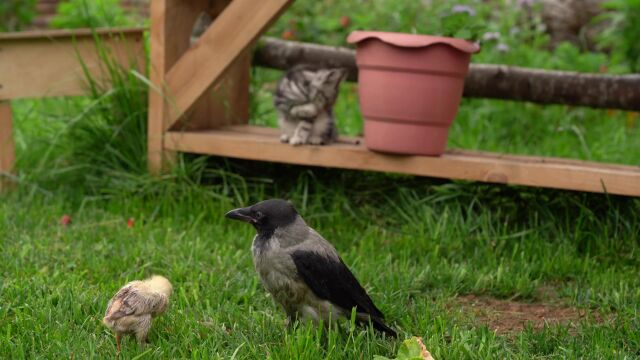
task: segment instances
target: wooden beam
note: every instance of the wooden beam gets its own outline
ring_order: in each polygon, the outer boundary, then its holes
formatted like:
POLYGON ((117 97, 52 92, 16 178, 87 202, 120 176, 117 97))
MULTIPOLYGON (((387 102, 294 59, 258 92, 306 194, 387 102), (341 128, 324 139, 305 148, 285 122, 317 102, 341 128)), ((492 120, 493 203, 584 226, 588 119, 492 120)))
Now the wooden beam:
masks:
MULTIPOLYGON (((247 124, 249 120, 251 59, 252 55, 250 51, 245 50, 231 65, 218 85, 209 87, 197 101, 188 113, 178 123, 174 124, 173 128, 193 130, 202 129, 210 129, 222 126, 236 124, 247 124)), ((199 38, 220 15, 232 0, 210 0, 208 8, 199 18, 194 26, 193 33, 196 38, 191 39, 192 44, 196 44, 199 38)))
POLYGON ((0 33, 0 41, 11 40, 40 40, 44 38, 51 40, 58 39, 81 38, 93 38, 94 35, 98 35, 99 37, 108 36, 115 34, 120 34, 126 36, 132 36, 136 37, 141 35, 147 29, 140 27, 133 27, 131 28, 99 28, 94 30, 90 29, 63 29, 39 30, 12 32, 4 32, 0 33))
MULTIPOLYGON (((221 81, 224 74, 252 43, 279 15, 293 0, 233 0, 192 48, 188 50, 180 60, 168 72, 166 80, 172 105, 170 109, 169 116, 165 129, 169 129, 201 96, 210 86, 215 86, 221 81)), ((175 13, 170 16, 175 17, 175 13)))
POLYGON ((43 31, 23 33, 0 33, 0 100, 35 97, 68 96, 82 95, 86 93, 86 76, 82 67, 81 59, 95 78, 99 80, 106 78, 102 66, 103 62, 97 49, 94 35, 101 40, 101 46, 109 52, 115 62, 127 68, 134 66, 140 70, 144 69, 145 57, 143 38, 143 29, 99 30, 95 34, 88 31, 43 31))
POLYGON ((208 0, 183 1, 179 0, 152 0, 150 14, 151 21, 150 40, 150 80, 154 86, 149 93, 148 136, 148 167, 151 172, 158 173, 169 164, 173 162, 174 154, 165 150, 163 146, 163 138, 165 129, 168 125, 168 105, 164 95, 166 88, 166 75, 169 70, 180 58, 186 52, 190 45, 190 38, 193 26, 200 13, 206 9, 208 0))
POLYGON ((223 77, 222 81, 216 86, 208 89, 205 92, 188 113, 188 117, 175 124, 173 128, 184 130, 190 130, 211 129, 222 126, 237 124, 247 124, 249 120, 250 92, 251 53, 246 50, 239 58, 234 61, 223 77))
POLYGON ((295 148, 279 142, 278 131, 274 129, 249 126, 234 126, 215 131, 191 132, 168 132, 165 139, 165 147, 178 151, 255 160, 314 166, 401 173, 432 177, 479 181, 494 183, 522 185, 636 196, 640 196, 640 167, 596 163, 553 158, 505 155, 481 152, 461 151, 449 151, 440 157, 390 155, 369 151, 362 145, 354 145, 353 139, 345 139, 340 143, 325 147, 311 146, 303 146, 295 148))
MULTIPOLYGON (((470 70, 465 80, 464 96, 469 97, 527 101, 542 104, 559 104, 600 108, 640 111, 640 74, 610 75, 547 70, 488 64, 471 64, 470 70)), ((342 67, 349 70, 348 80, 357 81, 357 70, 354 50, 347 48, 280 40, 272 38, 262 38, 255 55, 254 60, 257 65, 284 70, 301 63, 323 66, 342 67)))
POLYGON ((12 122, 12 111, 10 102, 6 101, 0 101, 0 191, 1 191, 11 188, 14 182, 8 179, 8 175, 13 174, 15 162, 15 155, 12 122))

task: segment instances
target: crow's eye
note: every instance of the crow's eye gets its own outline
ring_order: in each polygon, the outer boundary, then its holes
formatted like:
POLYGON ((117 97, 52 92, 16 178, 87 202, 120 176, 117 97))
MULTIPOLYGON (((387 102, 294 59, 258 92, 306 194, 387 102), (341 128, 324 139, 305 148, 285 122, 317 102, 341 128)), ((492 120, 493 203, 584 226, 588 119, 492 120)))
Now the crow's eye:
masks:
POLYGON ((261 212, 259 211, 255 213, 255 218, 258 220, 262 219, 264 216, 265 215, 261 212))

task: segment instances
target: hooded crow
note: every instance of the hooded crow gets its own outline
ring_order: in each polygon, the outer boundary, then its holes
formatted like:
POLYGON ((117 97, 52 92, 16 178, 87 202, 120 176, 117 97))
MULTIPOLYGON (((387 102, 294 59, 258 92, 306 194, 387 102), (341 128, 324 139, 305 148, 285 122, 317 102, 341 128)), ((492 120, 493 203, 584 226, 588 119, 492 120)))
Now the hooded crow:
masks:
POLYGON ((375 305, 365 290, 341 259, 333 246, 313 229, 308 226, 290 202, 279 199, 273 199, 260 202, 249 207, 232 210, 225 215, 228 218, 243 221, 252 224, 257 231, 252 247, 254 265, 265 288, 284 309, 290 323, 296 319, 328 322, 331 318, 342 317, 349 317, 355 307, 356 319, 359 323, 371 322, 374 328, 395 338, 396 332, 384 323, 384 315, 375 305))

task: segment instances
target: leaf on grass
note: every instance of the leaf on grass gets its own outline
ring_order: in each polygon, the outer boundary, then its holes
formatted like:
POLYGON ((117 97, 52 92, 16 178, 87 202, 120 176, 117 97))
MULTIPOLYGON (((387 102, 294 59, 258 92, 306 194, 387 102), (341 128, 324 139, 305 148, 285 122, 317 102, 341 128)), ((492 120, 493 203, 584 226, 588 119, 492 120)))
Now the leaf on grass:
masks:
MULTIPOLYGON (((434 360, 424 344, 422 338, 418 337, 413 337, 404 341, 399 350, 397 356, 394 360, 434 360)), ((388 358, 381 356, 376 355, 373 360, 393 360, 388 358)))

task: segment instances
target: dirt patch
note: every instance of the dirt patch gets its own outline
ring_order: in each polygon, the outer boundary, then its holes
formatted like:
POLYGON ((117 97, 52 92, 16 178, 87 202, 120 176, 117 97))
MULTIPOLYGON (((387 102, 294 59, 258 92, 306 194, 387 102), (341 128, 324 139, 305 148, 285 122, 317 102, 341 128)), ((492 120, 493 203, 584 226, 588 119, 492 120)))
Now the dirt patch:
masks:
POLYGON ((547 325, 569 325, 578 323, 582 319, 588 318, 600 323, 604 320, 598 312, 579 309, 558 304, 538 303, 526 303, 503 300, 488 297, 471 295, 465 295, 457 299, 458 304, 467 312, 471 312, 478 323, 484 324, 501 336, 522 331, 528 324, 536 329, 540 329, 547 325))

